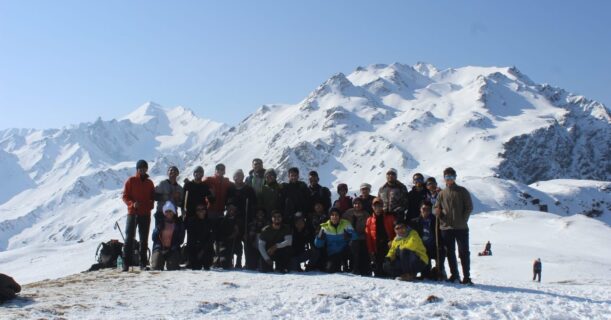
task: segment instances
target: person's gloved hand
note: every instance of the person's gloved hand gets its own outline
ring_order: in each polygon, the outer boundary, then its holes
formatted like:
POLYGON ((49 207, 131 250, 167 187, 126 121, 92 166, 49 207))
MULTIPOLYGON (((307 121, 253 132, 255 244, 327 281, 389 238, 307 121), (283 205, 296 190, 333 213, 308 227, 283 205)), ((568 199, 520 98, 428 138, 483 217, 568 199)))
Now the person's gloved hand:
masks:
POLYGON ((318 238, 321 240, 325 240, 326 238, 326 232, 325 234, 324 229, 321 229, 319 233, 318 238))

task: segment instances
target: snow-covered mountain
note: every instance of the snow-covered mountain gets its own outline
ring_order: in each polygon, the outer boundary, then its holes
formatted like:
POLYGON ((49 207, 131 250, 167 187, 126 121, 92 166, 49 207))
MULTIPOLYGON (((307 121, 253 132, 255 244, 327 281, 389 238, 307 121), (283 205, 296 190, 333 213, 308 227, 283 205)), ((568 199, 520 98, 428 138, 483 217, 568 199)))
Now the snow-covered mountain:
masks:
POLYGON ((444 167, 451 166, 458 170, 459 182, 472 190, 477 212, 508 209, 541 210, 561 215, 584 213, 611 224, 611 115, 604 105, 550 86, 535 83, 515 68, 473 67, 440 70, 423 62, 412 66, 396 64, 359 67, 351 74, 335 74, 295 105, 264 105, 234 127, 199 118, 186 108, 167 109, 148 102, 121 119, 81 124, 65 128, 44 130, 10 129, 0 131, 0 177, 5 179, 0 191, 0 252, 0 258, 11 251, 24 260, 28 256, 16 254, 35 245, 43 251, 62 246, 88 254, 102 240, 117 236, 111 225, 125 216, 125 210, 120 195, 123 182, 133 173, 136 159, 147 159, 154 182, 159 183, 171 163, 180 166, 182 178, 189 176, 194 166, 202 164, 209 175, 217 162, 226 163, 228 175, 238 168, 248 171, 252 158, 261 157, 267 168, 277 168, 284 180, 288 167, 297 166, 304 172, 318 170, 323 184, 333 188, 343 181, 355 192, 361 182, 370 182, 376 190, 384 181, 386 171, 391 167, 399 169, 399 179, 410 185, 412 173, 419 172, 439 178, 444 167))

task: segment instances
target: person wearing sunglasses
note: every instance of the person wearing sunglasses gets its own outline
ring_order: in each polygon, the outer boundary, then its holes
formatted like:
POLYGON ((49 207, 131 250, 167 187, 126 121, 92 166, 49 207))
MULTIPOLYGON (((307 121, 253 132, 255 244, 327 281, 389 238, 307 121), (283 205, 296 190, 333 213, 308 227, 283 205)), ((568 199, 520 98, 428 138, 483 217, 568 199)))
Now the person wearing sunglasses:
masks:
MULTIPOLYGON (((413 174, 413 183, 414 185, 408 194, 408 204, 409 202, 408 211, 405 220, 409 225, 412 220, 417 218, 420 213, 420 207, 423 202, 429 197, 429 191, 426 189, 425 184, 424 176, 420 173, 413 174)), ((413 225, 410 226, 414 227, 413 225)))
POLYGON ((460 280, 455 252, 457 243, 463 274, 463 280, 460 282, 467 285, 473 285, 470 276, 469 230, 468 225, 469 217, 473 209, 472 199, 467 189, 456 184, 456 171, 450 167, 443 171, 446 188, 439 193, 435 207, 435 215, 439 218, 442 240, 444 245, 451 274, 448 282, 454 282, 460 280))

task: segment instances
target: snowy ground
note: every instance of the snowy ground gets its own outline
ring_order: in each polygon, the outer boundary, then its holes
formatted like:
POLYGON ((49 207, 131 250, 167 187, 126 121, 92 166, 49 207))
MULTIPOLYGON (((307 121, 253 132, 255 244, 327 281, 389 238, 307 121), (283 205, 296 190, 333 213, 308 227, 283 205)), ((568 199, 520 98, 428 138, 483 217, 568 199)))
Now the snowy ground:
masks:
POLYGON ((242 271, 214 271, 142 272, 120 273, 113 270, 73 275, 53 280, 34 281, 68 275, 87 268, 92 262, 92 253, 85 243, 61 254, 39 248, 14 252, 14 256, 0 255, 1 272, 10 274, 25 285, 20 298, 0 308, 0 319, 62 318, 73 319, 118 319, 257 318, 334 318, 475 319, 608 319, 611 312, 611 241, 609 226, 600 221, 579 215, 563 217, 548 213, 529 211, 497 211, 474 215, 470 221, 472 274, 476 287, 431 282, 409 283, 341 274, 329 275, 307 273, 286 275, 257 273, 242 271), (532 260, 538 257, 543 260, 543 283, 531 282, 532 260), (494 256, 478 258, 477 254, 490 239, 494 256), (432 294, 441 301, 431 303, 424 302, 432 294), (23 264, 23 258, 29 254, 31 263, 23 264))

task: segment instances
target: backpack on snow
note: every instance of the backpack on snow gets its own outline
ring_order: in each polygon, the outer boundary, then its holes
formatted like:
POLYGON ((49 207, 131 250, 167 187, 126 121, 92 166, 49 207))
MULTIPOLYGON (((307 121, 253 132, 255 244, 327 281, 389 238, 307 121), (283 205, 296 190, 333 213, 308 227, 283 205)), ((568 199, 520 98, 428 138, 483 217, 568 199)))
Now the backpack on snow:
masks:
POLYGON ((107 242, 103 242, 98 245, 95 256, 97 263, 92 265, 88 271, 93 271, 98 270, 104 268, 115 268, 117 263, 117 258, 122 255, 123 243, 122 243, 115 239, 113 239, 107 242))

